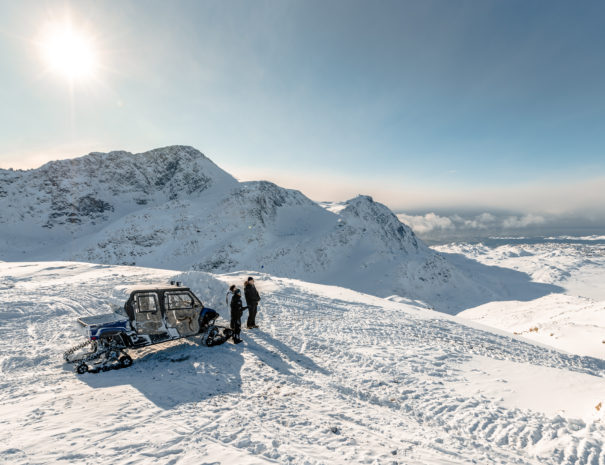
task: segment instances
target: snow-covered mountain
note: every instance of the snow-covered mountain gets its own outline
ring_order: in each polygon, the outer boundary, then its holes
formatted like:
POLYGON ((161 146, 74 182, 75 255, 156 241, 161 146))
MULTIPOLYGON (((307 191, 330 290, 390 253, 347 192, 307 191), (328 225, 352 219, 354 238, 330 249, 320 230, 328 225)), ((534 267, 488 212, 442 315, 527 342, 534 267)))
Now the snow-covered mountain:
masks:
POLYGON ((70 260, 220 272, 239 270, 263 271, 275 275, 349 287, 383 297, 396 296, 421 300, 441 310, 453 312, 507 295, 498 282, 479 281, 424 245, 388 208, 366 196, 360 196, 338 205, 319 205, 297 191, 282 188, 270 182, 239 182, 193 147, 173 146, 138 154, 125 152, 93 153, 80 158, 50 162, 37 169, 24 171, 0 170, 0 260, 70 260))
POLYGON ((198 195, 218 185, 228 188, 236 186, 238 182, 198 151, 189 147, 174 146, 154 150, 141 154, 118 151, 107 153, 94 153, 75 159, 52 161, 37 169, 29 170, 0 170, 0 219, 6 239, 40 237, 39 226, 46 229, 45 237, 49 240, 68 240, 99 229, 103 225, 145 207, 162 205, 169 201, 198 195))

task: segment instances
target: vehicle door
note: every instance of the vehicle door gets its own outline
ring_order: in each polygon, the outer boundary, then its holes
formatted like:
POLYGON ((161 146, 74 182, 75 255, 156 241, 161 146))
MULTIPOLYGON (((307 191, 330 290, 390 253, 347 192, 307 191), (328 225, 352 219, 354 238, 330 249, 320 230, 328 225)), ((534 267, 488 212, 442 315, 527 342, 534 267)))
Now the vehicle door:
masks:
POLYGON ((176 329, 181 337, 191 336, 199 333, 199 316, 200 312, 203 307, 200 301, 189 291, 170 291, 164 293, 164 305, 166 313, 166 321, 168 326, 176 329))
POLYGON ((168 338, 168 332, 162 316, 157 293, 153 292, 148 292, 144 293, 137 293, 134 297, 134 302, 135 318, 137 333, 143 335, 148 335, 152 336, 152 341, 164 338, 168 338))

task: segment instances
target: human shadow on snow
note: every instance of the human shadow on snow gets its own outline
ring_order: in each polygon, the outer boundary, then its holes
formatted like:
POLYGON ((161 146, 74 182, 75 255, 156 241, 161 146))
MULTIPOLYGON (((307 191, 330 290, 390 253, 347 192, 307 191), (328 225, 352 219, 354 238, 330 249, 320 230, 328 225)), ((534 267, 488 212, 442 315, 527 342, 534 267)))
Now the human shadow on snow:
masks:
POLYGON ((266 333, 261 331, 254 331, 246 340, 248 346, 253 353, 257 356, 259 360, 272 368, 277 372, 288 375, 294 375, 291 371, 291 364, 298 364, 301 368, 321 374, 328 374, 329 372, 315 363, 312 359, 301 353, 297 352, 285 344, 266 333), (259 344, 256 339, 263 341, 264 345, 259 344))
POLYGON ((461 254, 439 253, 451 263, 469 279, 477 285, 475 292, 465 293, 458 290, 458 294, 452 299, 448 299, 447 308, 441 308, 436 304, 436 309, 451 314, 455 314, 467 309, 491 302, 516 300, 521 301, 530 301, 554 293, 561 293, 565 291, 562 287, 551 284, 535 282, 527 273, 497 266, 489 266, 468 258, 461 254))

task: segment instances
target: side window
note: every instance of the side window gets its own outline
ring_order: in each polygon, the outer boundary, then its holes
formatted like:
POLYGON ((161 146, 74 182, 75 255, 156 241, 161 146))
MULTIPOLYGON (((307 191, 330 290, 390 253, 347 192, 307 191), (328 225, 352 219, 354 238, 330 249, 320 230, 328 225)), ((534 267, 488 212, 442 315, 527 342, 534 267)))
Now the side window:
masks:
POLYGON ((144 312, 148 312, 153 313, 157 311, 158 307, 158 302, 157 295, 153 293, 146 294, 138 294, 136 297, 136 301, 135 308, 139 313, 144 312))
POLYGON ((166 292, 165 295, 165 302, 167 310, 180 310, 191 309, 195 306, 199 306, 199 302, 190 293, 184 292, 166 292))

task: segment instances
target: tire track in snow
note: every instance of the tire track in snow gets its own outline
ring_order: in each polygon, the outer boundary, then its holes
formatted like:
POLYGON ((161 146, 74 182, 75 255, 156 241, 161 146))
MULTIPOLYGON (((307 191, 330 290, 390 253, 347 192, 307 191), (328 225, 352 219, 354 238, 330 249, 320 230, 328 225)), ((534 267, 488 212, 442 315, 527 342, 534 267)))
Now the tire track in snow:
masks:
MULTIPOLYGON (((396 326, 375 323, 353 328, 342 324, 342 318, 332 318, 321 315, 322 324, 341 322, 326 333, 339 336, 340 343, 333 338, 323 344, 303 343, 307 350, 331 353, 325 361, 338 360, 338 364, 333 366, 334 370, 347 365, 344 360, 373 371, 396 376, 406 371, 421 373, 438 378, 447 376, 443 361, 463 363, 475 355, 570 370, 603 377, 603 361, 592 358, 564 354, 520 341, 466 327, 447 320, 419 320, 407 315, 408 319, 394 319, 396 326), (349 350, 350 346, 359 347, 359 341, 367 341, 368 348, 397 346, 403 342, 420 346, 411 358, 405 360, 410 370, 391 368, 398 363, 382 351, 379 356, 360 355, 359 350, 349 350)), ((397 390, 386 389, 378 395, 374 392, 387 385, 359 387, 363 382, 354 387, 332 383, 333 388, 345 394, 370 403, 392 409, 401 410, 421 423, 434 426, 446 432, 470 433, 473 441, 483 440, 485 449, 491 449, 494 443, 501 449, 526 450, 528 458, 537 457, 544 445, 548 444, 555 459, 546 455, 538 458, 543 463, 604 463, 603 443, 604 431, 602 425, 588 425, 580 421, 571 421, 558 417, 551 419, 537 413, 499 407, 487 398, 470 399, 448 393, 441 381, 430 383, 417 381, 406 383, 401 406, 397 402, 397 390), (591 435, 590 441, 578 437, 578 433, 591 435), (571 439, 571 445, 562 446, 571 439)), ((298 304, 289 291, 275 297, 283 307, 293 307, 298 304)), ((364 315, 379 315, 380 307, 368 308, 360 315, 360 309, 351 307, 350 311, 356 312, 357 321, 364 321, 364 315)), ((353 370, 343 370, 338 380, 351 378, 353 370)), ((310 312, 330 307, 319 302, 310 312)), ((296 334, 305 334, 304 328, 297 328, 296 334)), ((303 300, 303 306, 311 303, 303 300)))

